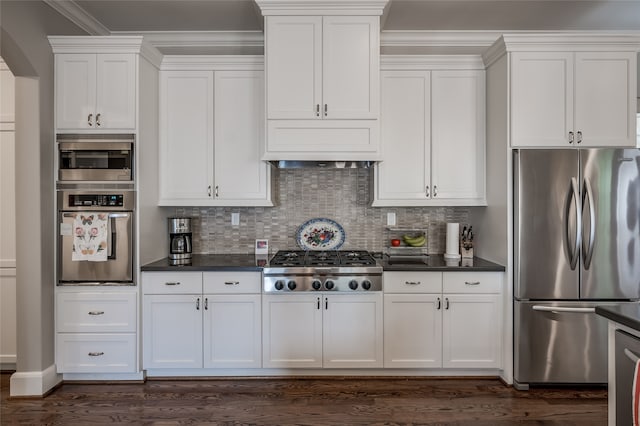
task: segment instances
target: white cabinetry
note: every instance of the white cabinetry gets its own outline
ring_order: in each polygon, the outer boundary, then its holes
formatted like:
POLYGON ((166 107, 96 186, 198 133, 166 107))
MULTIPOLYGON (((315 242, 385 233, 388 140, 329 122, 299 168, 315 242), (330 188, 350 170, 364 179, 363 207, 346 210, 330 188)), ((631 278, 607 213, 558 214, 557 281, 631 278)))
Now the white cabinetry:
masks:
POLYGON ((378 293, 364 294, 346 294, 315 293, 311 294, 265 295, 263 299, 263 351, 264 367, 273 368, 369 368, 382 367, 383 348, 382 343, 382 295, 378 293))
POLYGON ((612 36, 604 37, 573 37, 565 36, 537 38, 533 36, 510 36, 505 36, 505 43, 510 54, 511 146, 516 147, 636 147, 637 46, 627 45, 625 39, 612 36))
POLYGON ((441 57, 384 57, 381 76, 381 143, 384 160, 376 165, 373 206, 427 206, 450 205, 485 205, 485 86, 483 66, 479 57, 460 57, 456 63, 451 58, 447 64, 441 57))
POLYGON ((309 2, 281 2, 291 4, 294 10, 285 10, 286 6, 276 5, 277 10, 269 10, 269 2, 260 0, 259 4, 265 15, 265 37, 267 116, 267 140, 264 160, 379 160, 379 21, 384 1, 369 11, 348 11, 351 5, 356 10, 361 6, 347 0, 341 6, 342 16, 319 2, 315 8, 309 8, 309 2), (295 10, 295 3, 303 4, 303 8, 295 10))
POLYGON ((160 95, 160 205, 245 206, 271 206, 269 172, 267 164, 260 159, 264 141, 264 84, 261 64, 256 58, 222 63, 213 59, 197 66, 165 58, 161 72, 160 95))
POLYGON ((136 55, 127 53, 73 54, 57 54, 55 58, 56 98, 56 124, 58 130, 113 130, 117 129, 132 130, 136 128, 136 86, 137 66, 136 55))
POLYGON ((137 373, 137 294, 135 290, 80 290, 68 289, 58 289, 56 296, 56 364, 58 373, 137 373))
POLYGON ((385 305, 384 320, 385 333, 384 354, 385 368, 460 368, 493 369, 501 367, 502 330, 501 319, 501 273, 479 272, 384 272, 385 291, 384 300, 385 305))
POLYGON ((146 272, 142 274, 143 290, 143 369, 218 368, 252 368, 261 366, 260 333, 261 306, 260 299, 260 274, 251 272, 179 272, 146 272))

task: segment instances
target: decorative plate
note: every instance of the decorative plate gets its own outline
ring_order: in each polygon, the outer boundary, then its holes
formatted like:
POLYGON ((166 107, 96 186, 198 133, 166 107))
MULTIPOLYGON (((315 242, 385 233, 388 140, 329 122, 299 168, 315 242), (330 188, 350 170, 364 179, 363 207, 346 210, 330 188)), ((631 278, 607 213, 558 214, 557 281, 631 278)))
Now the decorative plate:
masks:
POLYGON ((345 232, 341 225, 331 219, 321 218, 315 218, 307 221, 300 226, 297 232, 297 244, 304 250, 334 250, 340 248, 345 241, 345 232))

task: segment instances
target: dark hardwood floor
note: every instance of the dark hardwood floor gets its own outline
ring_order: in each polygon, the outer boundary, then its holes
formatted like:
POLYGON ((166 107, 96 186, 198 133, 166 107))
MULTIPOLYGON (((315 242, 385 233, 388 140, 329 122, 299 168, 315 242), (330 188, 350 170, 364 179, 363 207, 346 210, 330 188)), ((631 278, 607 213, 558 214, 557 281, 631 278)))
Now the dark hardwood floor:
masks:
POLYGON ((406 425, 410 424, 451 425, 509 425, 514 424, 547 425, 607 425, 607 391, 602 388, 538 388, 525 392, 517 391, 495 379, 362 378, 246 379, 183 380, 150 380, 143 384, 78 384, 66 383, 44 398, 8 398, 10 374, 1 374, 0 425, 81 425, 124 424, 190 425, 197 424, 226 425, 245 424, 268 425, 406 425))

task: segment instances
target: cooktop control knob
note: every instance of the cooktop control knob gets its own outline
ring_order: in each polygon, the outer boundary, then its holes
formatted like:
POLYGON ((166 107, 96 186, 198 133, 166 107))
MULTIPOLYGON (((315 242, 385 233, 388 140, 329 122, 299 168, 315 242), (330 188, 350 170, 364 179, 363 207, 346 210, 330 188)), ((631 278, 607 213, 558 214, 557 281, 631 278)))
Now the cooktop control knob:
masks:
POLYGON ((362 286, 364 290, 370 290, 372 285, 372 284, 369 280, 365 280, 362 282, 362 286))
POLYGON ((349 282, 349 288, 352 290, 356 290, 358 288, 358 284, 357 280, 354 279, 349 282))
POLYGON ((295 290, 295 289, 297 285, 295 281, 294 280, 290 280, 287 284, 287 286, 289 289, 290 290, 295 290))
POLYGON ((276 290, 282 290, 284 287, 284 281, 282 280, 277 280, 274 285, 276 290))
POLYGON ((325 283, 325 287, 327 290, 331 290, 333 289, 335 285, 334 281, 330 280, 327 280, 325 283))
POLYGON ((311 285, 314 290, 320 290, 322 286, 322 284, 320 280, 314 279, 316 280, 313 280, 311 285))

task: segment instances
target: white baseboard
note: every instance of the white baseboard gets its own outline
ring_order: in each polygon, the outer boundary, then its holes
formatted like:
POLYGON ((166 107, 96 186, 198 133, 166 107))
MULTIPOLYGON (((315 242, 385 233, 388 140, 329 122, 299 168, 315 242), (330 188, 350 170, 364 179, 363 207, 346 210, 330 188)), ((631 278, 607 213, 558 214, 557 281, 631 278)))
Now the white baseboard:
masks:
POLYGON ((13 373, 10 379, 10 396, 42 396, 52 389, 62 381, 62 375, 57 373, 55 363, 42 371, 19 372, 13 373))

